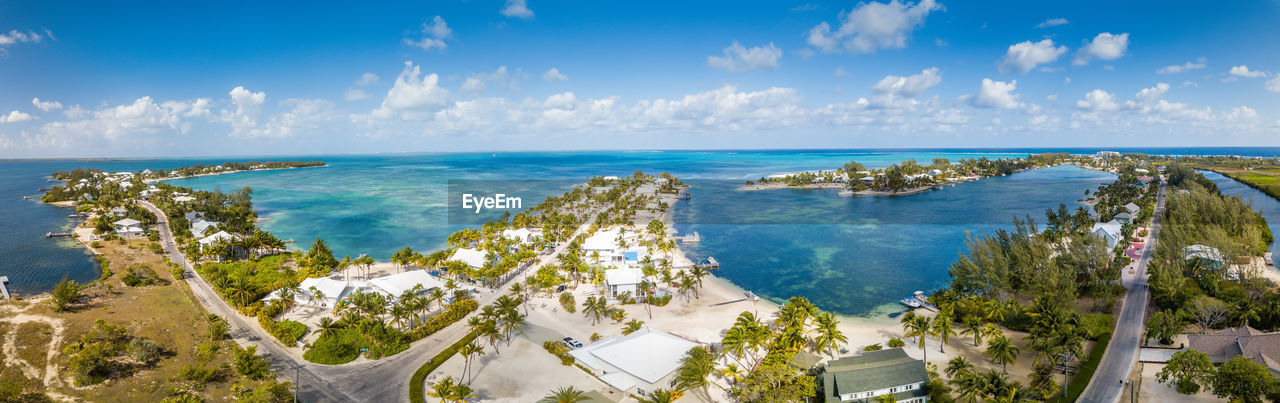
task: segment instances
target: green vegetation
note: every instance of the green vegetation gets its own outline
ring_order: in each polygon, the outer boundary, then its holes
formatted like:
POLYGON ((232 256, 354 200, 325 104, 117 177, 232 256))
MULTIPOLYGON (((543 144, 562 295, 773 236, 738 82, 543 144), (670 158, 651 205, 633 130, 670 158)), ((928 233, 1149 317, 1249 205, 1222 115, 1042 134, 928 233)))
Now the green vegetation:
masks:
POLYGON ((409 397, 412 403, 425 403, 425 381, 427 376, 459 351, 464 346, 470 344, 476 340, 478 336, 476 332, 471 332, 423 364, 411 377, 409 397))
POLYGON ((81 297, 80 292, 84 287, 78 284, 73 280, 68 280, 65 274, 58 284, 54 288, 52 292, 50 301, 55 312, 62 312, 71 304, 76 303, 81 297))

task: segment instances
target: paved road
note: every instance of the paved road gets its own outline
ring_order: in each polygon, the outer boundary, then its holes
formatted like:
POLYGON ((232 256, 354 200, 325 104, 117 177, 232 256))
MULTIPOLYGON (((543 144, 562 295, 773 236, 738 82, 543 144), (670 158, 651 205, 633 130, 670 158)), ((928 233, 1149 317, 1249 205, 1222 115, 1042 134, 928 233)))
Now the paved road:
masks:
POLYGON ((1122 274, 1122 281, 1128 290, 1113 334, 1106 351, 1088 385, 1079 398, 1079 402, 1118 402, 1125 390, 1122 380, 1127 378, 1137 360, 1144 329, 1144 322, 1149 292, 1147 285, 1146 268, 1155 249, 1165 202, 1165 188, 1162 182, 1152 220, 1152 224, 1147 245, 1136 266, 1136 273, 1132 275, 1122 274))
MULTIPOLYGON (((145 201, 138 202, 157 216, 162 243, 170 259, 183 265, 186 281, 200 303, 209 311, 227 319, 232 328, 232 338, 242 345, 256 345, 259 353, 271 361, 273 370, 283 381, 296 382, 300 400, 320 402, 386 402, 407 401, 411 378, 414 372, 430 359, 461 338, 468 332, 465 318, 423 340, 413 343, 410 348, 396 355, 378 360, 359 359, 347 364, 331 366, 312 363, 292 356, 277 340, 227 304, 195 271, 184 255, 175 245, 166 217, 160 209, 145 201)), ((526 267, 536 267, 553 262, 567 247, 562 244, 553 253, 543 256, 538 263, 526 267)), ((478 296, 478 301, 482 307, 498 297, 500 293, 491 291, 478 296)), ((513 276, 498 289, 504 289, 513 282, 522 280, 527 273, 523 271, 513 276)), ((589 223, 580 227, 569 239, 586 230, 589 223)))

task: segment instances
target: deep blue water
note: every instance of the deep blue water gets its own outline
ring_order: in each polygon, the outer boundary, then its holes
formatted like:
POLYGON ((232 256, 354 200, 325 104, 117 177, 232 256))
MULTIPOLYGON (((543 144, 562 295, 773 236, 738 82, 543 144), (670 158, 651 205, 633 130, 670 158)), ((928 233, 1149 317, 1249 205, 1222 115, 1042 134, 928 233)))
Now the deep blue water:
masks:
MULTIPOLYGON (((933 158, 1011 157, 1047 151, 1091 154, 1098 149, 933 149, 905 150, 652 151, 418 154, 84 161, 80 160, 0 161, 0 216, 11 217, 0 232, 0 275, 9 275, 14 290, 25 293, 48 290, 63 275, 86 282, 98 274, 88 255, 72 241, 40 238, 46 232, 70 228, 69 211, 20 199, 24 195, 34 195, 48 173, 62 168, 93 167, 109 170, 137 170, 255 160, 325 160, 331 167, 255 172, 180 180, 173 183, 202 189, 254 187, 255 206, 268 221, 261 225, 283 239, 294 239, 303 247, 316 236, 326 239, 339 255, 367 253, 382 260, 404 245, 427 251, 442 247, 446 234, 470 223, 445 210, 459 189, 479 187, 521 196, 526 208, 590 175, 628 175, 638 168, 647 172, 669 171, 694 185, 694 200, 677 205, 677 229, 703 233, 704 243, 690 249, 695 257, 715 256, 723 265, 720 275, 763 296, 780 299, 793 295, 807 295, 824 308, 851 314, 865 314, 916 289, 928 290, 946 284, 946 268, 962 247, 966 232, 981 232, 1009 226, 1011 217, 1029 214, 1039 219, 1045 208, 1078 200, 1084 189, 1109 180, 1106 175, 1067 166, 980 181, 909 197, 840 197, 830 191, 792 191, 740 192, 733 190, 745 180, 783 172, 833 168, 851 159, 877 168, 912 157, 925 164, 933 158)), ((1280 155, 1280 148, 1186 148, 1180 149, 1113 150, 1171 154, 1280 155)))

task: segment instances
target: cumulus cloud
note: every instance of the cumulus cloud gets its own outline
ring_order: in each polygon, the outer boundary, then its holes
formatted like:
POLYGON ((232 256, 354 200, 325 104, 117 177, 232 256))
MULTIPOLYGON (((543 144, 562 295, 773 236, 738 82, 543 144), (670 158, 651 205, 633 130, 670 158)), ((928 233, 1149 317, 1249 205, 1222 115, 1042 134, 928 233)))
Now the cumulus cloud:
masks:
POLYGON ((921 73, 908 76, 897 76, 891 75, 887 76, 872 86, 872 90, 881 93, 890 94, 908 97, 914 97, 939 84, 942 80, 938 67, 932 67, 921 71, 921 73))
POLYGON ((32 115, 16 110, 14 110, 6 115, 4 114, 0 114, 0 123, 11 123, 27 121, 37 119, 32 115))
POLYGON ((1045 39, 1038 42, 1025 41, 1009 47, 1004 57, 997 65, 1000 73, 1015 73, 1024 74, 1041 64, 1052 63, 1069 50, 1066 46, 1056 47, 1052 39, 1045 39))
POLYGON ((1158 74, 1173 74, 1185 72, 1198 69, 1202 69, 1206 67, 1207 58, 1201 57, 1194 62, 1189 61, 1179 65, 1172 65, 1161 68, 1155 71, 1158 74))
POLYGON ((377 83, 380 79, 378 75, 371 73, 365 72, 367 73, 362 74, 361 77, 354 82, 354 85, 361 86, 365 86, 377 83))
POLYGON ((528 8, 526 0, 507 0, 504 7, 500 12, 503 15, 507 17, 518 18, 527 20, 534 18, 534 12, 528 8))
POLYGON ((944 9, 942 5, 933 0, 922 0, 914 4, 892 0, 888 3, 870 2, 861 4, 851 10, 840 15, 841 25, 834 31, 829 23, 825 21, 810 29, 807 39, 808 44, 827 53, 834 53, 842 50, 857 54, 862 53, 872 53, 879 49, 895 49, 904 48, 911 32, 923 24, 927 16, 933 11, 944 9))
POLYGON ((506 66, 500 66, 494 73, 480 73, 469 76, 464 82, 461 88, 463 91, 476 92, 482 92, 486 90, 489 85, 509 91, 519 91, 519 82, 509 74, 506 66))
POLYGON ((60 102, 54 101, 47 101, 49 102, 40 101, 38 97, 32 99, 32 105, 44 112, 49 112, 55 110, 59 110, 63 108, 63 106, 60 102))
POLYGON ((349 101, 356 101, 365 99, 369 98, 369 94, 362 90, 357 88, 350 88, 344 95, 344 100, 349 101))
POLYGON ((337 119, 332 102, 320 99, 288 99, 281 103, 282 106, 291 107, 290 110, 271 117, 271 119, 258 126, 242 128, 231 133, 231 137, 252 138, 280 138, 293 137, 309 130, 319 130, 324 123, 337 119))
POLYGON ((247 135, 247 132, 256 128, 258 124, 266 98, 265 92, 253 92, 241 86, 236 86, 229 93, 234 110, 225 109, 221 111, 221 119, 231 125, 233 136, 247 135))
POLYGON ((1035 27, 1040 28, 1053 27, 1055 26, 1066 25, 1070 22, 1065 18, 1051 18, 1040 23, 1035 27))
POLYGON ((1265 88, 1270 91, 1280 93, 1280 77, 1278 77, 1266 82, 1265 88))
POLYGON ((1076 106, 1079 109, 1089 111, 1113 111, 1119 109, 1119 104, 1115 102, 1113 94, 1100 89, 1096 89, 1086 94, 1085 99, 1077 101, 1076 106))
POLYGON ((1016 89, 1017 79, 1009 82, 994 81, 984 77, 978 93, 968 98, 970 105, 981 108, 1016 109, 1024 105, 1017 101, 1020 95, 1012 92, 1016 89))
POLYGON ((423 23, 421 31, 422 36, 418 39, 407 38, 403 38, 403 43, 429 51, 434 50, 443 51, 447 48, 447 44, 443 41, 452 37, 453 30, 448 27, 447 23, 441 16, 437 15, 423 23))
POLYGON ((723 50, 723 56, 709 56, 706 63, 711 67, 731 72, 740 72, 776 69, 779 65, 779 60, 782 55, 783 51, 772 43, 765 46, 746 48, 736 41, 723 50))
POLYGON ((542 80, 549 82, 563 82, 569 80, 568 76, 563 74, 556 68, 551 68, 542 75, 542 80))
POLYGON ((1229 70, 1229 74, 1235 76, 1249 78, 1254 78, 1267 77, 1268 75, 1266 72, 1254 70, 1250 70, 1247 65, 1237 65, 1239 66, 1234 66, 1229 70))
POLYGON ((1086 41, 1085 46, 1078 50, 1075 58, 1071 64, 1079 66, 1087 65, 1093 59, 1108 61, 1121 58, 1127 51, 1129 35, 1128 33, 1114 34, 1107 32, 1098 34, 1092 41, 1086 41))
POLYGON ((407 60, 404 68, 397 78, 393 86, 386 95, 380 107, 371 113, 372 117, 379 119, 399 118, 412 120, 425 118, 428 113, 441 109, 447 105, 450 95, 449 91, 439 86, 439 76, 433 73, 423 76, 420 67, 407 60))
POLYGON ((98 141, 133 140, 143 136, 163 133, 184 134, 189 131, 190 125, 183 121, 184 117, 208 116, 209 100, 203 98, 193 101, 167 101, 159 104, 150 97, 142 97, 129 104, 107 107, 93 111, 87 111, 74 106, 68 110, 68 120, 46 123, 39 130, 29 141, 43 146, 53 147, 92 144, 98 141))

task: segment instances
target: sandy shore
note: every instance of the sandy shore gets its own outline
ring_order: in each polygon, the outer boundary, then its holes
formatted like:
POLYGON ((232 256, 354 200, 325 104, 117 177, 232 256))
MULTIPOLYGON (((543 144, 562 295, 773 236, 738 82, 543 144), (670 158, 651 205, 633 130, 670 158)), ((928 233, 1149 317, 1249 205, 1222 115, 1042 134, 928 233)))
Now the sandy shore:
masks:
POLYGON ((310 167, 294 167, 272 168, 267 168, 246 170, 228 171, 193 175, 173 177, 148 179, 143 180, 143 182, 148 184, 162 181, 183 179, 207 176, 212 176, 237 173, 257 171, 286 170, 292 169, 315 168, 327 167, 329 165, 325 165, 310 167))

